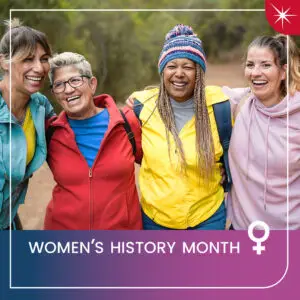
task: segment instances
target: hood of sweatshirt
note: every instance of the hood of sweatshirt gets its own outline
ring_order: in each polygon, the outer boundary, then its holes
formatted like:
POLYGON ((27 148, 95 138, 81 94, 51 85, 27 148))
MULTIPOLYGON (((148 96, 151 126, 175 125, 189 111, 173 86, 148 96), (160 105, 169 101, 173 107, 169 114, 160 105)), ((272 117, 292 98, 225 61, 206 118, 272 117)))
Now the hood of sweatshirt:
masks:
POLYGON ((287 95, 281 102, 276 105, 271 107, 267 107, 262 104, 251 92, 250 87, 244 88, 230 88, 226 86, 222 86, 222 90, 229 98, 232 106, 239 104, 242 99, 246 97, 249 98, 249 101, 253 101, 257 110, 258 110, 262 113, 271 118, 282 117, 286 117, 287 113, 292 114, 300 110, 300 91, 298 91, 293 95, 287 95))
MULTIPOLYGON (((254 117, 255 111, 265 116, 267 120, 266 135, 264 147, 265 149, 264 170, 261 171, 264 173, 264 183, 263 199, 264 209, 267 209, 268 176, 269 160, 268 158, 270 149, 269 136, 270 126, 272 126, 272 122, 276 122, 280 118, 286 119, 288 114, 290 116, 300 111, 300 92, 297 92, 293 95, 288 95, 279 103, 271 107, 266 107, 251 93, 249 88, 245 88, 231 89, 227 87, 223 87, 223 92, 229 96, 231 103, 233 107, 237 108, 239 102, 245 97, 247 97, 247 106, 250 110, 248 113, 247 118, 248 124, 247 129, 248 145, 250 145, 250 136, 252 122, 254 122, 254 117)), ((250 147, 248 146, 246 155, 247 159, 246 168, 246 177, 248 180, 249 165, 250 147)), ((240 113, 243 109, 244 103, 240 108, 240 113)))
POLYGON ((300 95, 300 92, 297 92, 293 95, 288 95, 279 103, 278 104, 271 107, 267 107, 262 104, 255 96, 251 96, 254 101, 254 104, 257 110, 264 114, 272 119, 273 118, 283 117, 286 118, 288 112, 290 115, 299 111, 300 109, 300 103, 299 99, 300 95))

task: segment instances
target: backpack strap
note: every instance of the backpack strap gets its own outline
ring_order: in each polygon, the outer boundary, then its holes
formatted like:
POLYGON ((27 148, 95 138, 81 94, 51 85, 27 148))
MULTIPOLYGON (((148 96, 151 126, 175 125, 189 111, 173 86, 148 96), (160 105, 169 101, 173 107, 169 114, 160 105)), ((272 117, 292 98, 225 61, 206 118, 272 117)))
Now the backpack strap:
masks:
POLYGON ((56 115, 51 117, 47 119, 46 118, 45 125, 45 130, 46 146, 48 147, 52 138, 53 135, 56 129, 56 127, 50 125, 57 119, 57 117, 56 115))
POLYGON ((50 142, 55 131, 56 127, 50 126, 46 129, 46 141, 47 147, 49 146, 50 142))
POLYGON ((224 165, 226 174, 226 179, 223 185, 225 192, 228 192, 232 183, 232 179, 229 166, 228 154, 229 144, 231 136, 232 130, 231 109, 229 100, 214 104, 213 105, 214 114, 217 126, 220 142, 222 146, 223 150, 223 156, 220 158, 224 165))
POLYGON ((119 110, 122 116, 125 123, 123 125, 128 137, 129 141, 131 144, 133 152, 134 157, 136 153, 136 146, 134 134, 131 129, 131 127, 123 111, 121 110, 119 110))
POLYGON ((140 114, 144 106, 145 105, 138 100, 134 98, 134 102, 133 106, 134 104, 133 109, 134 113, 138 119, 141 125, 142 125, 142 123, 140 119, 140 114))
POLYGON ((47 129, 46 127, 46 130, 45 135, 46 139, 47 155, 46 160, 49 166, 48 148, 49 149, 50 142, 54 133, 56 129, 56 127, 50 126, 49 125, 47 129))
MULTIPOLYGON (((128 137, 129 141, 130 142, 132 146, 133 153, 134 157, 136 153, 136 144, 134 134, 128 121, 125 115, 122 110, 119 110, 121 114, 124 121, 124 125, 123 125, 128 137)), ((49 126, 46 131, 46 139, 47 147, 49 146, 51 139, 55 131, 56 127, 50 126, 49 126)))

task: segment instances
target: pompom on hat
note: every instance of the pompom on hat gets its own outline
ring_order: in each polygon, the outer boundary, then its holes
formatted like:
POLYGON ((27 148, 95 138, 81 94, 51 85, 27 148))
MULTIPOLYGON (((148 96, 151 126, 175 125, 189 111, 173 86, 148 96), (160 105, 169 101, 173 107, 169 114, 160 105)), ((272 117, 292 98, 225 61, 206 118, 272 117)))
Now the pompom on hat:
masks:
POLYGON ((160 75, 168 62, 174 59, 181 58, 186 58, 191 60, 200 65, 204 72, 206 71, 206 60, 204 51, 202 47, 202 42, 193 31, 192 27, 181 24, 178 24, 171 30, 166 34, 165 41, 162 51, 160 53, 158 65, 160 75))

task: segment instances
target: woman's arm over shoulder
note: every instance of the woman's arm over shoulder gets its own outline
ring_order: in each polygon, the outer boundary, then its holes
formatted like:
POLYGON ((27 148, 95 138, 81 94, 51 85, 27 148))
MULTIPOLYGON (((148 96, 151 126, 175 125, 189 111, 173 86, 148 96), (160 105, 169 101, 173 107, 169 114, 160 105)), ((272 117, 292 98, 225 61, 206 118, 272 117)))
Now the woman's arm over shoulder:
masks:
POLYGON ((52 115, 52 116, 46 119, 45 120, 45 130, 47 131, 48 129, 51 125, 57 118, 57 115, 52 115))
POLYGON ((46 119, 50 118, 57 115, 56 114, 54 111, 53 107, 48 99, 44 96, 46 98, 45 107, 45 112, 46 110, 45 117, 46 119))
POLYGON ((229 97, 231 104, 235 104, 235 105, 239 104, 240 101, 251 92, 250 88, 249 87, 243 88, 231 88, 227 86, 223 86, 222 89, 223 93, 225 94, 229 97))
POLYGON ((141 141, 141 134, 142 136, 141 125, 139 120, 136 116, 133 110, 128 107, 123 107, 122 110, 129 124, 134 135, 135 143, 136 147, 135 160, 136 163, 140 164, 143 156, 141 141))
POLYGON ((53 107, 50 102, 46 96, 40 93, 36 93, 36 95, 39 99, 39 103, 45 107, 45 119, 51 118, 51 117, 56 115, 56 113, 54 111, 53 107))
POLYGON ((223 93, 228 96, 230 103, 232 115, 235 116, 237 115, 238 108, 241 102, 243 101, 250 96, 251 91, 249 87, 243 88, 230 88, 227 86, 223 86, 222 89, 223 93))
POLYGON ((135 109, 139 110, 139 107, 143 107, 144 103, 154 98, 156 99, 159 93, 159 88, 155 87, 151 87, 151 88, 133 92, 127 99, 125 102, 126 105, 130 108, 135 110, 135 109))
POLYGON ((144 104, 142 103, 131 95, 131 96, 128 97, 125 103, 126 103, 126 107, 132 110, 133 110, 134 113, 139 120, 140 115, 141 111, 143 108, 144 104))

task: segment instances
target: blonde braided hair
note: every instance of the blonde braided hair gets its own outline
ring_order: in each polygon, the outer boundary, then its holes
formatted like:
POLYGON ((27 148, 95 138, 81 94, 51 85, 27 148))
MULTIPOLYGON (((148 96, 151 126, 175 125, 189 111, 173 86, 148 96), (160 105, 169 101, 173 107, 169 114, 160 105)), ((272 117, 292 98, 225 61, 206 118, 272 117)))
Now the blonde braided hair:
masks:
MULTIPOLYGON (((204 72, 198 64, 196 64, 196 74, 194 92, 195 122, 195 128, 196 136, 195 140, 196 144, 197 166, 201 175, 207 180, 212 175, 212 169, 214 165, 214 147, 209 118, 206 104, 205 93, 204 72)), ((170 155, 170 133, 173 137, 175 142, 176 149, 179 153, 181 170, 185 173, 187 165, 183 148, 183 145, 176 127, 174 114, 169 96, 164 84, 163 74, 162 72, 157 106, 161 118, 165 126, 166 134, 167 138, 169 159, 171 160, 170 155)))

